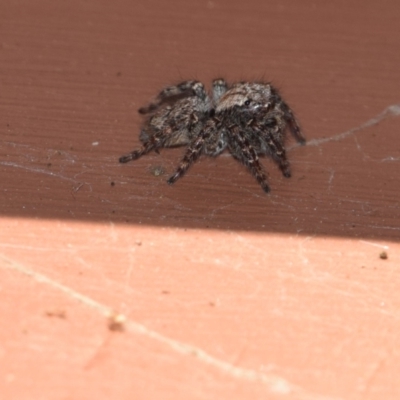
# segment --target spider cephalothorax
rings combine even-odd
[[[139,109],[139,113],[148,115],[140,134],[140,139],[143,143],[142,147],[120,158],[121,164],[137,159],[152,150],[156,151],[162,147],[187,146],[186,152],[176,171],[168,180],[169,185],[173,183],[185,174],[190,165],[203,153],[210,156],[217,156],[227,148],[232,156],[246,166],[255,177],[265,192],[270,192],[267,180],[258,156],[267,154],[276,162],[285,177],[290,177],[291,173],[284,146],[286,126],[298,142],[304,144],[305,140],[291,109],[282,99],[276,89],[270,83],[260,83],[240,82],[230,86],[222,79],[215,79],[213,83],[212,95],[207,94],[203,84],[197,81],[186,81],[174,86],[168,87],[161,91],[153,103],[146,107]]]

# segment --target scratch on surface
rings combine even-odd
[[[375,225],[367,225],[370,227],[376,229],[392,230],[396,230],[400,231],[400,227],[387,226]]]
[[[0,162],[0,165],[3,165],[26,170],[30,172],[38,173],[52,176],[67,181],[71,182],[78,186],[74,187],[74,192],[76,192],[80,190],[84,185],[88,185],[88,186],[91,192],[92,188],[90,183],[84,182],[79,182],[78,180],[64,176],[42,168],[29,167],[15,163],[11,162]]]
[[[389,116],[400,116],[400,104],[395,104],[389,106],[381,112],[381,113],[370,119],[363,124],[357,127],[351,129],[344,132],[327,138],[317,139],[313,139],[307,142],[305,146],[318,146],[325,143],[335,141],[339,141],[357,132],[377,124]],[[288,150],[302,146],[298,144],[294,144],[296,145],[291,146]]]
[[[285,379],[273,374],[262,373],[255,370],[237,367],[227,362],[216,358],[199,348],[164,336],[157,332],[149,329],[145,326],[131,320],[126,320],[126,330],[143,335],[165,345],[176,352],[182,355],[195,357],[199,361],[212,366],[232,377],[243,380],[253,382],[259,382],[266,386],[270,392],[279,395],[283,395],[296,394],[298,400],[339,400],[339,399],[306,392],[305,390],[291,383]],[[1,267],[16,271],[32,278],[36,281],[47,285],[62,292],[71,298],[97,311],[107,318],[115,311],[110,308],[96,301],[50,278],[43,274],[34,271],[1,255],[0,254]]]
[[[328,181],[328,191],[331,191],[332,189],[332,183],[334,179],[335,175],[335,171],[334,169],[330,169],[330,175]]]
[[[400,157],[396,157],[391,156],[387,157],[381,160],[381,162],[387,162],[396,161],[394,162],[400,161]]]
[[[31,172],[40,173],[52,176],[75,183],[79,183],[79,182],[71,178],[66,177],[62,175],[40,168],[28,167],[15,163],[9,162],[0,162],[0,165],[10,166],[16,168],[24,169],[27,170]]]
[[[361,243],[367,244],[372,246],[381,248],[387,250],[389,249],[389,246],[377,243],[375,243],[363,240],[360,240]]]

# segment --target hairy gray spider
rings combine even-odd
[[[199,157],[202,153],[215,157],[227,149],[233,157],[247,167],[266,193],[270,191],[264,171],[259,159],[259,155],[268,155],[276,162],[285,177],[291,177],[291,172],[284,145],[286,136],[285,131],[287,126],[298,143],[305,144],[305,139],[291,109],[282,99],[277,90],[269,83],[260,83],[242,82],[229,85],[222,79],[215,79],[213,83],[212,95],[207,93],[202,83],[197,81],[185,81],[177,85],[167,87],[160,92],[153,103],[138,110],[147,116],[139,137],[143,144],[141,148],[121,157],[118,161],[125,163],[137,159],[153,150],[157,151],[164,147],[187,146],[187,150],[176,171],[167,181],[171,185],[185,174],[188,169]]]

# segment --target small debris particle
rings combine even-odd
[[[47,162],[47,167],[49,167],[49,169],[52,165],[53,164],[49,162],[48,164]]]
[[[55,309],[53,310],[49,310],[45,311],[45,315],[48,317],[55,318],[66,319],[66,311],[61,309]]]
[[[119,77],[123,74],[121,72],[117,72],[116,76]]]
[[[80,184],[72,190],[75,192],[77,192],[83,187],[84,183],[80,183]]]
[[[384,260],[388,259],[388,255],[386,251],[382,251],[379,255],[380,259]]]
[[[92,141],[92,146],[98,146],[99,144],[99,142],[97,141],[93,142]]]
[[[108,328],[110,331],[123,332],[125,327],[126,318],[123,314],[115,313],[111,313],[108,318]]]
[[[113,188],[115,186],[115,182],[113,181],[112,180],[110,184]]]
[[[162,290],[161,293],[165,295],[167,295],[171,293],[167,290]]]
[[[136,239],[135,243],[137,246],[141,246],[142,244],[142,242],[137,240]]]
[[[166,172],[164,168],[160,165],[156,166],[154,166],[150,167],[150,173],[154,176],[156,177],[164,175]]]

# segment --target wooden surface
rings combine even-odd
[[[0,170],[2,186],[0,193],[0,392],[7,398],[30,399],[222,399],[399,399],[397,379],[400,365],[399,339],[400,197],[400,62],[399,7],[397,1],[323,3],[278,1],[132,2],[125,0],[55,2],[4,1],[0,6]],[[270,159],[263,159],[273,193],[265,195],[249,172],[226,153],[215,159],[203,158],[173,187],[164,183],[181,159],[183,149],[167,149],[122,166],[117,157],[137,147],[141,120],[137,110],[166,85],[195,77],[209,86],[213,78],[222,76],[231,81],[262,79],[273,82],[296,112],[308,141],[304,148],[288,142],[293,177],[285,180]],[[123,319],[122,332],[109,330],[110,314]],[[386,260],[379,257],[383,250],[389,255]],[[153,171],[158,168],[165,172],[159,176]]]

